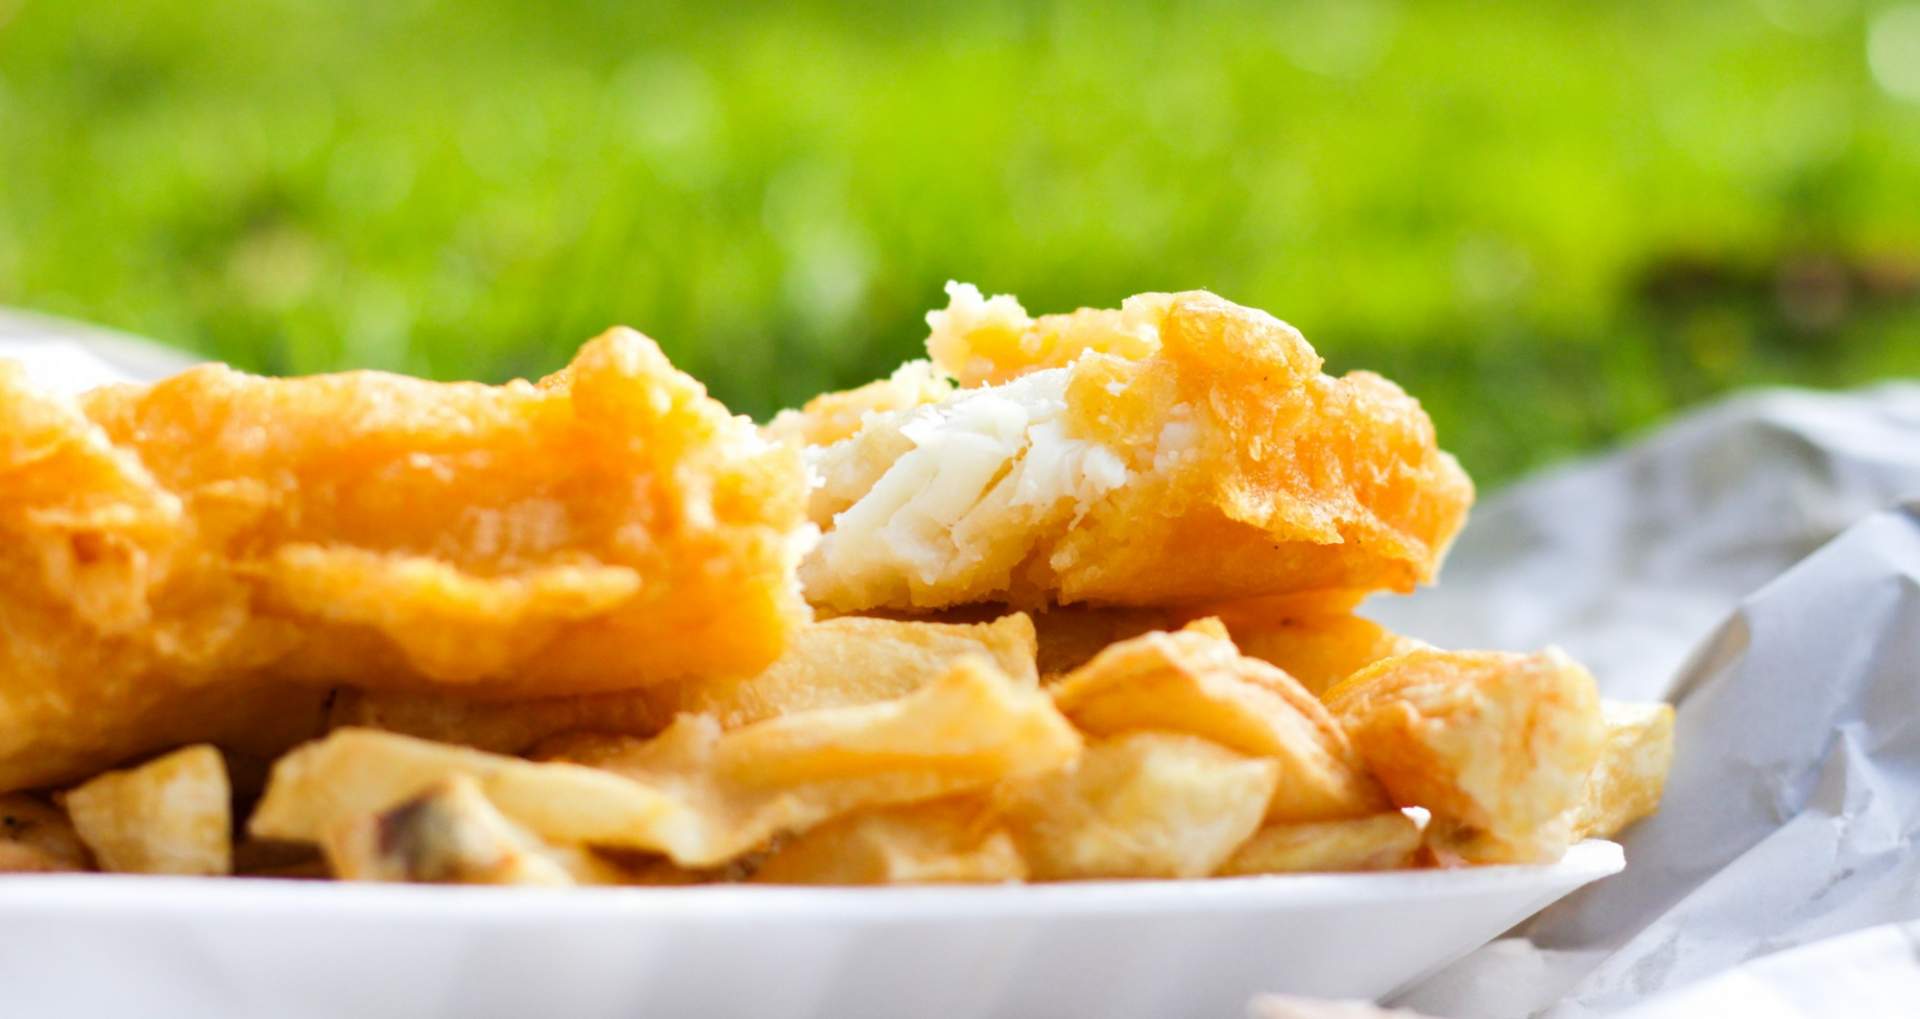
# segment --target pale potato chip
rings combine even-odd
[[[1035,880],[1202,877],[1212,873],[1259,827],[1280,776],[1280,765],[1272,760],[1246,757],[1199,737],[1175,733],[1135,732],[1090,744],[1075,764],[1030,780],[1008,783],[997,793],[998,804]]]
[[[799,713],[724,732],[707,716],[686,716],[653,741],[589,735],[561,737],[545,751],[560,759],[608,769],[653,788],[671,790],[709,819],[711,840],[704,853],[672,853],[678,863],[704,867],[762,845],[779,832],[803,830],[838,815],[863,808],[922,801],[987,787],[1003,779],[1039,773],[1064,765],[1079,752],[1082,740],[1046,695],[1020,681],[1009,680],[982,660],[967,657],[941,679],[906,697],[875,704]]]
[[[1364,817],[1325,821],[1272,824],[1263,827],[1237,849],[1219,871],[1222,876],[1306,872],[1342,872],[1398,869],[1413,865],[1422,842],[1421,827],[1403,812],[1388,811]]]
[[[1026,865],[1007,828],[991,814],[984,799],[956,798],[850,814],[800,833],[767,857],[752,876],[759,883],[843,885],[1010,882],[1026,878]]]
[[[547,737],[576,729],[646,737],[659,733],[680,713],[710,714],[726,729],[798,711],[870,703],[904,695],[940,677],[961,655],[984,655],[1011,678],[1030,684],[1036,681],[1034,628],[1025,614],[1013,613],[991,621],[967,624],[852,617],[841,617],[801,628],[772,667],[752,676],[662,684],[614,694],[504,701],[478,700],[452,693],[340,690],[330,713],[330,725],[377,728],[504,753],[521,753]]]
[[[343,729],[282,759],[251,825],[255,836],[315,841],[339,818],[381,811],[454,774],[467,773],[498,811],[551,843],[660,852],[682,867],[709,868],[762,846],[781,832],[803,829],[854,809],[923,800],[986,787],[1004,778],[1060,767],[1078,753],[1081,740],[1044,693],[969,657],[940,679],[896,701],[796,713],[726,732],[710,716],[683,716],[658,738],[564,736],[550,751],[562,761],[533,762],[369,730]]]
[[[1588,774],[1600,757],[1605,731],[1593,676],[1555,648],[1539,654],[1422,650],[1377,662],[1337,685],[1325,699],[1346,729],[1354,745],[1400,806],[1421,806],[1432,812],[1427,841],[1443,862],[1541,862],[1557,859],[1573,839],[1570,811],[1583,796]]]
[[[82,871],[92,869],[88,850],[61,809],[29,794],[17,793],[0,795],[0,874],[19,873]]]
[[[1079,728],[1090,735],[1107,736],[1142,730],[1181,732],[1201,737],[1245,755],[1277,760],[1281,775],[1266,817],[1273,821],[1317,820],[1368,815],[1388,808],[1389,800],[1355,755],[1343,732],[1320,702],[1286,674],[1268,663],[1240,655],[1217,620],[1205,619],[1175,633],[1155,632],[1116,644],[1049,688],[1058,707]]]
[[[182,749],[132,769],[103,774],[64,794],[62,799],[77,832],[104,870],[125,873],[194,875],[226,875],[232,872],[231,839],[231,792],[224,763],[217,749],[204,744]]]
[[[384,811],[344,818],[328,828],[321,845],[334,876],[348,880],[466,884],[567,886],[577,884],[624,884],[624,874],[614,865],[581,848],[550,846],[495,810],[471,776],[455,775]]]
[[[596,769],[564,764],[542,764],[375,730],[347,728],[296,749],[275,764],[266,792],[249,822],[249,832],[256,838],[317,843],[331,826],[346,818],[379,813],[459,773],[471,776],[488,800],[502,813],[549,840],[563,844],[609,844],[653,850],[662,837],[653,833],[690,826],[687,808],[664,793]]]
[[[1602,708],[1607,738],[1600,760],[1589,775],[1581,803],[1577,806],[1573,824],[1577,836],[1607,838],[1658,809],[1673,756],[1674,710],[1670,704],[1603,701]]]
[[[1318,697],[1355,672],[1379,660],[1428,647],[1424,642],[1394,633],[1369,620],[1346,612],[1273,612],[1269,610],[1244,609],[1222,613],[1228,629],[1242,653],[1269,662],[1285,671]]]

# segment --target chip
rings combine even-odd
[[[135,768],[101,775],[64,794],[63,801],[75,828],[103,870],[124,873],[192,875],[225,875],[232,872],[231,833],[231,792],[224,763],[217,749],[203,744],[176,751]]]
[[[89,854],[65,813],[59,808],[30,794],[0,794],[0,874],[19,873],[82,871],[92,869]]]
[[[1270,824],[1258,830],[1232,855],[1219,871],[1223,876],[1307,872],[1343,872],[1397,869],[1413,865],[1422,843],[1421,827],[1403,812],[1389,811],[1365,817],[1323,821]]]
[[[1273,821],[1315,820],[1361,816],[1387,809],[1389,801],[1354,753],[1345,735],[1323,705],[1288,675],[1268,663],[1240,655],[1216,620],[1197,621],[1178,633],[1153,632],[1110,647],[1050,688],[1058,706],[1083,732],[1100,737],[1147,729],[1196,735],[1245,755],[1277,760],[1280,778],[1266,816]]]
[[[1094,878],[1184,878],[1205,876],[1217,870],[1260,824],[1281,774],[1276,761],[1244,756],[1204,739],[1179,733],[1134,732],[1090,744],[1076,764],[1028,781],[1008,783],[996,797],[1034,880]]]
[[[847,815],[803,832],[769,855],[754,873],[753,880],[760,883],[847,885],[1010,882],[1026,879],[1026,865],[1008,830],[992,813],[982,797],[963,797]]]
[[[1593,676],[1556,649],[1530,655],[1499,652],[1422,650],[1377,662],[1337,685],[1325,699],[1360,753],[1399,805],[1424,807],[1433,813],[1427,832],[1429,845],[1445,863],[1545,862],[1557,859],[1573,839],[1570,811],[1583,797],[1588,774],[1600,758],[1605,732]]]
[[[386,811],[344,818],[327,829],[321,844],[334,876],[348,880],[467,884],[560,886],[623,883],[624,876],[617,867],[584,849],[550,846],[505,817],[489,803],[477,783],[467,775],[453,775]]]
[[[450,693],[340,690],[330,714],[330,725],[378,728],[503,753],[521,753],[550,736],[576,729],[647,737],[659,733],[680,713],[712,714],[727,729],[798,711],[870,703],[904,695],[940,677],[954,661],[966,654],[983,655],[1007,675],[1030,685],[1036,681],[1034,627],[1025,614],[1013,613],[988,622],[961,624],[852,617],[841,617],[801,628],[775,664],[754,676],[661,684],[623,693],[509,701],[485,701]]]
[[[1658,809],[1673,755],[1674,709],[1669,704],[1604,701],[1602,708],[1607,737],[1601,758],[1591,772],[1573,822],[1576,836],[1607,838]]]
[[[1081,740],[1045,694],[978,659],[966,658],[938,680],[907,696],[882,703],[802,712],[726,731],[710,716],[685,715],[654,740],[612,736],[561,737],[545,751],[555,760],[534,762],[365,729],[344,729],[294,752],[279,763],[250,827],[258,837],[316,841],[341,818],[382,811],[456,774],[468,774],[500,813],[551,843],[661,852],[682,867],[713,867],[763,846],[779,833],[803,829],[852,810],[938,798],[1061,766],[1078,753]]]
[[[1250,606],[1221,613],[1241,653],[1269,662],[1289,674],[1318,697],[1340,681],[1376,661],[1428,647],[1423,642],[1394,633],[1369,620],[1345,611],[1296,610]]]

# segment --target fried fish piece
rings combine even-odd
[[[341,690],[329,714],[329,727],[371,727],[503,753],[521,753],[550,736],[573,730],[640,736],[657,735],[681,712],[713,716],[723,728],[733,728],[798,711],[871,703],[901,696],[943,676],[957,659],[969,654],[984,656],[1006,675],[1029,686],[1036,684],[1034,627],[1025,614],[1015,613],[983,623],[943,623],[844,616],[800,628],[779,660],[754,675],[661,683],[625,692],[528,700],[478,701],[454,693]]]
[[[699,675],[751,673],[772,661],[808,614],[792,575],[808,535],[800,458],[726,411],[640,334],[618,328],[587,344],[570,366],[538,383],[444,384],[371,372],[267,380],[208,365],[153,385],[103,387],[74,400],[36,391],[16,367],[0,363],[0,612],[0,790],[66,782],[149,750],[279,725],[281,698],[259,693],[299,683],[421,689],[458,687],[480,697],[592,693]]]
[[[847,391],[828,393],[815,397],[799,410],[785,410],[776,415],[763,430],[768,437],[796,445],[826,445],[849,437],[858,432],[869,415],[905,410],[941,400],[951,395],[955,385],[929,361],[917,360],[904,363],[888,377]]]
[[[1324,701],[1398,805],[1424,807],[1432,813],[1426,841],[1444,863],[1545,862],[1557,859],[1574,837],[1570,814],[1585,792],[1588,776],[1601,757],[1606,733],[1594,679],[1585,669],[1554,648],[1538,654],[1427,649],[1378,661],[1329,690]]]
[[[801,567],[808,598],[831,611],[927,609],[989,600],[1027,606],[1084,602],[1147,606],[1224,601],[1303,591],[1407,590],[1432,578],[1472,499],[1472,485],[1453,458],[1437,449],[1432,423],[1417,402],[1385,379],[1362,371],[1335,378],[1321,372],[1322,360],[1295,330],[1271,316],[1203,292],[1133,297],[1118,311],[1089,310],[1032,320],[1008,297],[984,301],[972,287],[951,285],[949,308],[930,316],[934,363],[964,385],[945,398],[863,413],[851,436],[804,445],[819,480],[808,509],[825,536]],[[845,416],[837,403],[787,419],[779,435],[828,438],[846,432]]]

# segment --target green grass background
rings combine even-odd
[[[1446,443],[1486,482],[1607,441],[1730,387],[1777,382],[1827,386],[1920,372],[1920,107],[1887,82],[1889,58],[1920,57],[1920,32],[1898,30],[1897,5],[1823,0],[1247,3],[675,5],[403,0],[0,0],[0,301],[100,321],[272,373],[366,366],[488,380],[547,372],[608,323],[639,326],[737,410],[757,414],[875,376],[916,350],[946,278],[1019,294],[1033,312],[1115,302],[1132,291],[1208,287],[1300,325],[1336,368],[1372,367],[1397,378],[1430,407]]]

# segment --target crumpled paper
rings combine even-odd
[[[1623,1019],[1862,1017],[1914,1014],[1920,991],[1920,571],[1920,385],[1892,384],[1849,394],[1758,392],[1686,417],[1625,450],[1524,481],[1482,504],[1454,551],[1442,587],[1368,606],[1369,614],[1393,627],[1449,646],[1529,649],[1557,642],[1593,666],[1608,696],[1676,702],[1678,754],[1661,812],[1624,835],[1629,871],[1562,900],[1510,937],[1480,950],[1403,994],[1399,1003],[1434,1015],[1470,1019],[1617,1017]],[[0,311],[0,356],[23,359],[42,383],[70,390],[117,379],[155,379],[190,363],[183,356],[92,328]]]
[[[1920,386],[1895,384],[1847,395],[1763,392],[1688,417],[1629,449],[1518,484],[1477,512],[1440,587],[1370,613],[1391,625],[1447,645],[1527,648],[1558,642],[1593,665],[1609,697],[1671,699],[1677,706],[1677,755],[1660,814],[1624,833],[1628,871],[1562,900],[1507,939],[1478,951],[1400,996],[1401,1003],[1435,1015],[1468,1019],[1703,1016],[1920,1015],[1910,996],[1897,1012],[1831,1010],[1820,986],[1864,978],[1885,989],[1920,985],[1913,933],[1824,941],[1920,914],[1920,497]],[[1745,1011],[1757,999],[1771,1011]]]

